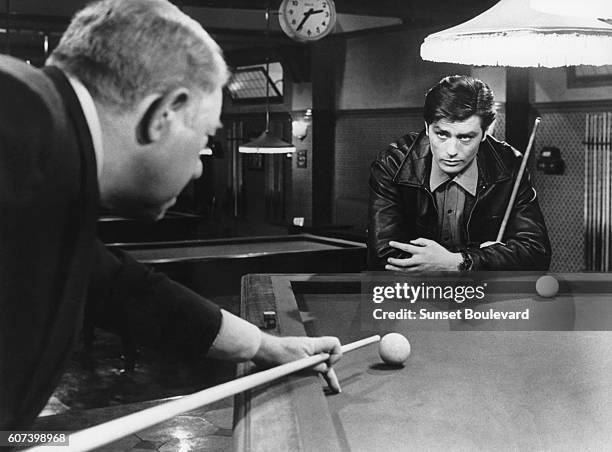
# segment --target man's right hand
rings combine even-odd
[[[461,253],[452,253],[440,244],[432,240],[423,238],[419,238],[406,243],[392,241],[388,242],[390,246],[410,254],[409,258],[402,259],[396,258],[388,258],[388,262],[384,269],[395,271],[399,271],[411,273],[417,273],[437,271],[454,271],[458,270],[458,265],[463,259]]]
[[[321,353],[328,353],[331,357],[326,361],[313,368],[322,374],[329,386],[331,390],[337,393],[341,391],[337,377],[332,367],[342,356],[341,345],[339,340],[335,337],[328,336],[318,337],[278,337],[263,333],[260,346],[256,354],[252,359],[256,364],[267,367],[282,364],[306,357]]]

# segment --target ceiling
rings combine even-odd
[[[334,35],[347,35],[372,32],[388,27],[425,28],[443,28],[460,23],[479,14],[494,5],[497,0],[335,0],[338,20]],[[280,0],[174,0],[175,4],[197,20],[214,36],[226,53],[234,51],[243,52],[262,46],[262,39],[266,36],[267,45],[288,46],[293,44],[281,31],[275,14],[270,20],[270,29],[266,35],[265,8],[275,11],[280,4]],[[74,13],[87,4],[90,0],[0,0],[0,28],[12,30],[0,37],[0,51],[8,51],[17,56],[36,59],[43,51],[44,36],[48,35],[49,47],[53,48]]]
[[[437,0],[433,1],[415,0],[335,0],[336,9],[338,13],[369,16],[395,17],[407,22],[418,21],[442,21],[455,21],[459,18],[469,18],[487,9],[500,0]],[[281,1],[259,0],[181,0],[180,4],[187,6],[240,9],[255,9],[264,10],[268,8],[277,9]]]

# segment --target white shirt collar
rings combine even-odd
[[[86,87],[76,78],[68,74],[66,74],[69,81],[76,94],[82,109],[91,135],[96,158],[97,168],[97,175],[99,181],[101,179],[104,151],[103,147],[101,126],[97,110],[92,97]]]

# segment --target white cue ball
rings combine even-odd
[[[389,365],[396,366],[402,366],[409,356],[411,352],[411,347],[409,341],[402,335],[398,333],[389,333],[384,336],[379,343],[379,354],[383,362]]]
[[[536,282],[536,291],[541,297],[548,298],[554,297],[558,292],[559,288],[559,284],[557,280],[553,277],[549,275],[545,275],[538,278]]]

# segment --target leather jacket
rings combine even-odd
[[[525,171],[501,244],[497,244],[481,249],[480,244],[486,241],[495,241],[506,210],[520,165],[522,155],[508,144],[488,136],[480,145],[477,155],[478,177],[476,199],[468,206],[466,198],[464,249],[459,250],[467,253],[472,261],[471,270],[478,271],[503,270],[547,270],[550,264],[551,249],[547,231],[534,188],[531,184],[529,173]],[[406,135],[381,152],[371,166],[368,241],[368,257],[370,270],[383,270],[388,257],[405,258],[410,255],[387,245],[390,240],[406,243],[420,237],[439,241],[438,215],[433,194],[429,188],[429,177],[433,161],[428,138],[423,131]]]

